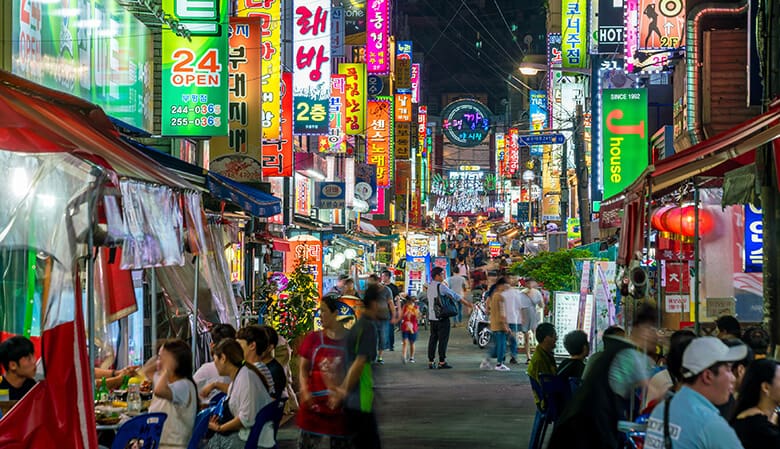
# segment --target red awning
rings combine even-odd
[[[4,71],[0,72],[0,149],[32,153],[65,151],[113,171],[119,176],[181,188],[196,190],[195,186],[122,141],[117,130],[98,106],[67,94],[43,87]],[[32,137],[31,129],[40,131],[40,135]],[[3,140],[9,143],[5,147]]]
[[[285,253],[290,251],[290,245],[288,240],[274,237],[272,239],[273,247],[273,251],[285,252]]]
[[[698,175],[718,176],[728,171],[753,162],[756,148],[780,137],[780,100],[776,100],[770,106],[768,111],[711,138],[660,161],[648,170],[650,174],[648,179],[653,192],[657,192]]]

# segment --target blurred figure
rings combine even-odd
[[[688,345],[696,336],[694,332],[689,330],[679,330],[674,332],[670,338],[670,347],[667,356],[667,368],[655,374],[649,381],[647,393],[645,397],[645,406],[651,408],[664,398],[668,391],[676,391],[681,386],[682,376],[682,360],[683,354]]]
[[[526,356],[527,356],[526,363],[531,361],[530,346],[531,331],[537,328],[539,321],[539,313],[538,308],[543,302],[543,297],[541,293],[538,289],[538,283],[533,278],[528,278],[525,283],[525,287],[520,290],[520,324],[519,329],[524,335],[524,341]],[[539,337],[537,335],[537,342]]]
[[[614,325],[607,328],[602,334],[604,350],[594,353],[589,357],[582,377],[587,377],[591,367],[595,365],[597,360],[617,341],[611,337],[625,337],[625,330],[619,326]]]
[[[731,365],[731,370],[735,379],[732,393],[729,396],[728,402],[722,405],[717,406],[721,416],[728,419],[733,417],[736,406],[737,398],[747,370],[754,360],[754,355],[750,347],[747,347],[747,354],[743,359],[735,361]],[[743,341],[736,339],[731,339],[723,341],[727,346],[732,347],[744,345]]]
[[[245,361],[254,365],[262,373],[269,388],[269,394],[275,399],[280,399],[281,395],[281,391],[276,391],[273,374],[268,367],[262,360],[263,355],[267,352],[270,345],[267,332],[260,325],[254,324],[242,328],[237,331],[236,341],[241,345],[244,352]]]
[[[504,365],[504,361],[506,350],[506,345],[510,330],[509,325],[507,320],[504,293],[509,287],[506,277],[501,277],[491,289],[493,293],[489,296],[487,308],[489,317],[489,323],[492,336],[492,344],[489,349],[487,357],[481,363],[480,368],[485,369],[491,369],[489,357],[496,357],[495,371],[510,371],[510,368]]]
[[[648,422],[645,443],[646,448],[661,448],[668,447],[664,441],[673,440],[673,449],[738,449],[743,447],[734,431],[719,413],[716,406],[726,403],[733,388],[734,377],[730,369],[730,363],[744,358],[747,352],[746,346],[729,347],[716,337],[700,337],[691,341],[684,352],[682,362],[683,386],[673,397],[655,407]],[[665,435],[665,428],[669,429],[669,434]]]
[[[732,338],[739,339],[742,335],[739,322],[735,317],[729,315],[725,315],[716,319],[715,323],[718,331],[717,338],[724,340],[730,339]]]
[[[204,363],[194,374],[193,377],[199,392],[203,392],[207,385],[217,382],[229,384],[230,380],[225,376],[220,376],[213,361]],[[210,333],[211,339],[210,347],[212,354],[215,347],[224,339],[234,339],[236,335],[236,330],[230,324],[217,324],[211,327]],[[208,404],[210,399],[220,392],[218,390],[210,389],[205,397],[202,396],[201,402]]]
[[[335,293],[339,296],[343,294],[346,286],[346,281],[351,278],[345,274],[340,274],[337,281],[326,294]]]
[[[557,368],[558,372],[557,375],[567,381],[570,377],[581,378],[585,368],[585,359],[588,355],[590,351],[590,346],[588,342],[588,337],[586,333],[580,330],[575,330],[568,333],[564,338],[564,346],[571,357],[563,360]]]
[[[415,364],[415,345],[419,325],[418,321],[420,316],[420,312],[414,297],[404,296],[401,317],[401,328],[403,340],[402,349],[403,363],[409,362]],[[409,357],[407,360],[407,353]]]
[[[656,340],[657,310],[644,304],[637,311],[629,339],[611,336],[606,338],[604,352],[590,369],[572,400],[565,409],[557,422],[550,440],[548,449],[591,448],[617,448],[622,434],[616,429],[618,421],[632,418],[635,389],[649,379],[652,362],[647,354],[651,351],[655,351]],[[606,345],[607,338],[615,339],[614,344]],[[581,431],[589,428],[588,432]]]
[[[358,293],[354,285],[354,280],[351,278],[349,278],[345,280],[344,285],[344,289],[342,293],[342,296],[349,296],[358,297]]]
[[[780,367],[776,361],[763,359],[753,362],[747,372],[740,390],[734,417],[730,421],[745,449],[757,449],[776,448],[780,447],[780,429],[778,425],[778,418],[777,409],[780,405]]]
[[[767,331],[760,327],[749,327],[744,333],[741,339],[753,352],[755,360],[758,360],[767,358],[767,354],[770,342],[770,337]]]

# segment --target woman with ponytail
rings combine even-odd
[[[207,449],[243,449],[254,424],[256,415],[263,407],[272,402],[264,377],[258,369],[250,363],[244,363],[244,352],[240,344],[235,339],[225,339],[215,346],[213,350],[213,356],[215,365],[219,374],[230,378],[222,421],[215,417],[209,422],[209,429],[216,433],[208,442]],[[272,423],[268,422],[262,429],[257,447],[268,448],[275,446]]]

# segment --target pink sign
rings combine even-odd
[[[419,103],[420,97],[420,87],[421,69],[419,63],[413,63],[411,70],[411,78],[412,100],[413,103]]]
[[[388,25],[388,0],[369,0],[367,7],[366,40],[366,50],[367,72],[374,74],[389,74]]]
[[[626,0],[625,5],[625,50],[626,72],[633,72],[635,55],[639,45],[639,0]]]

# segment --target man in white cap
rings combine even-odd
[[[726,403],[733,388],[735,378],[731,370],[731,363],[743,359],[747,353],[747,347],[743,345],[730,347],[714,337],[701,337],[693,340],[684,351],[682,364],[683,380],[684,385],[673,397],[657,405],[649,419],[644,447],[648,449],[665,449],[669,447],[676,449],[742,449],[742,445],[736,434],[724,418],[720,415],[716,406]]]

